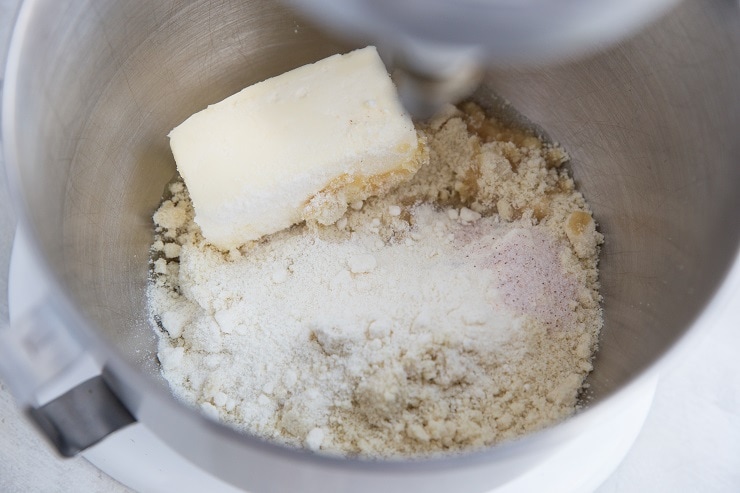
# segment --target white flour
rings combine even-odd
[[[199,407],[207,414],[255,434],[292,445],[330,452],[371,456],[421,455],[483,447],[549,425],[573,413],[584,377],[588,373],[601,322],[597,290],[597,245],[601,240],[583,200],[560,165],[565,155],[524,134],[505,131],[480,115],[479,108],[468,106],[465,113],[452,110],[423,130],[429,139],[431,162],[413,180],[386,196],[355,204],[335,226],[300,225],[239,249],[223,253],[206,244],[192,220],[192,208],[182,183],[171,185],[172,199],[165,201],[154,217],[157,227],[150,301],[153,317],[159,327],[162,370],[176,396]]]

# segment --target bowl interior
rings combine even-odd
[[[22,63],[15,67],[14,105],[6,108],[6,125],[13,126],[14,185],[22,194],[26,213],[48,263],[68,295],[96,328],[134,366],[158,379],[155,338],[147,320],[145,292],[152,231],[151,217],[176,169],[165,135],[186,117],[252,83],[350,48],[327,38],[271,1],[233,2],[144,2],[88,1],[68,5],[48,0],[33,2],[14,42]],[[719,6],[711,11],[689,2],[637,37],[599,56],[559,66],[534,70],[491,71],[478,95],[482,99],[497,93],[569,151],[572,171],[606,238],[600,263],[605,325],[591,381],[590,399],[595,403],[623,387],[670,348],[686,332],[714,292],[738,251],[740,196],[740,141],[735,137],[740,126],[740,47],[735,9]]]

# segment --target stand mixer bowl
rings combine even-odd
[[[673,13],[633,39],[589,59],[549,68],[489,71],[475,97],[486,105],[496,93],[570,152],[572,171],[606,238],[600,263],[605,324],[590,383],[587,408],[564,423],[514,442],[455,458],[397,462],[331,458],[266,443],[210,421],[173,399],[158,372],[155,336],[148,323],[145,296],[153,213],[176,169],[165,135],[188,116],[252,83],[350,48],[328,38],[283,7],[265,0],[230,2],[163,2],[100,0],[69,3],[46,0],[25,1],[13,37],[6,73],[3,106],[3,139],[11,191],[38,260],[53,285],[47,300],[64,329],[104,367],[105,379],[132,415],[194,464],[235,485],[255,491],[402,491],[413,489],[483,491],[507,483],[551,455],[565,441],[614,416],[639,383],[665,365],[667,354],[702,330],[722,294],[738,279],[740,149],[737,138],[740,118],[740,14],[736,1],[685,2]]]

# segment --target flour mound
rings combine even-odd
[[[339,454],[378,457],[417,456],[482,448],[551,425],[573,413],[584,378],[589,371],[601,323],[596,266],[600,238],[586,203],[561,165],[566,153],[526,133],[507,129],[488,117],[474,104],[461,109],[451,108],[443,116],[419,128],[429,142],[430,161],[413,178],[385,196],[354,204],[334,225],[307,222],[225,253],[208,244],[199,232],[186,188],[179,181],[170,186],[170,195],[156,213],[149,304],[159,337],[161,369],[175,395],[211,416],[250,433],[290,445]]]

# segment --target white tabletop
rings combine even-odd
[[[637,441],[625,460],[610,478],[598,489],[596,493],[637,492],[740,492],[740,355],[740,292],[736,292],[720,319],[701,336],[661,378],[652,410]],[[81,458],[60,460],[17,410],[5,387],[0,381],[0,491],[6,493],[37,491],[50,492],[119,492],[130,491]],[[13,220],[7,208],[0,208],[0,316],[7,316],[7,253],[12,243]],[[2,81],[5,49],[18,0],[0,0],[0,84]],[[0,171],[0,194],[5,194],[5,176]]]

